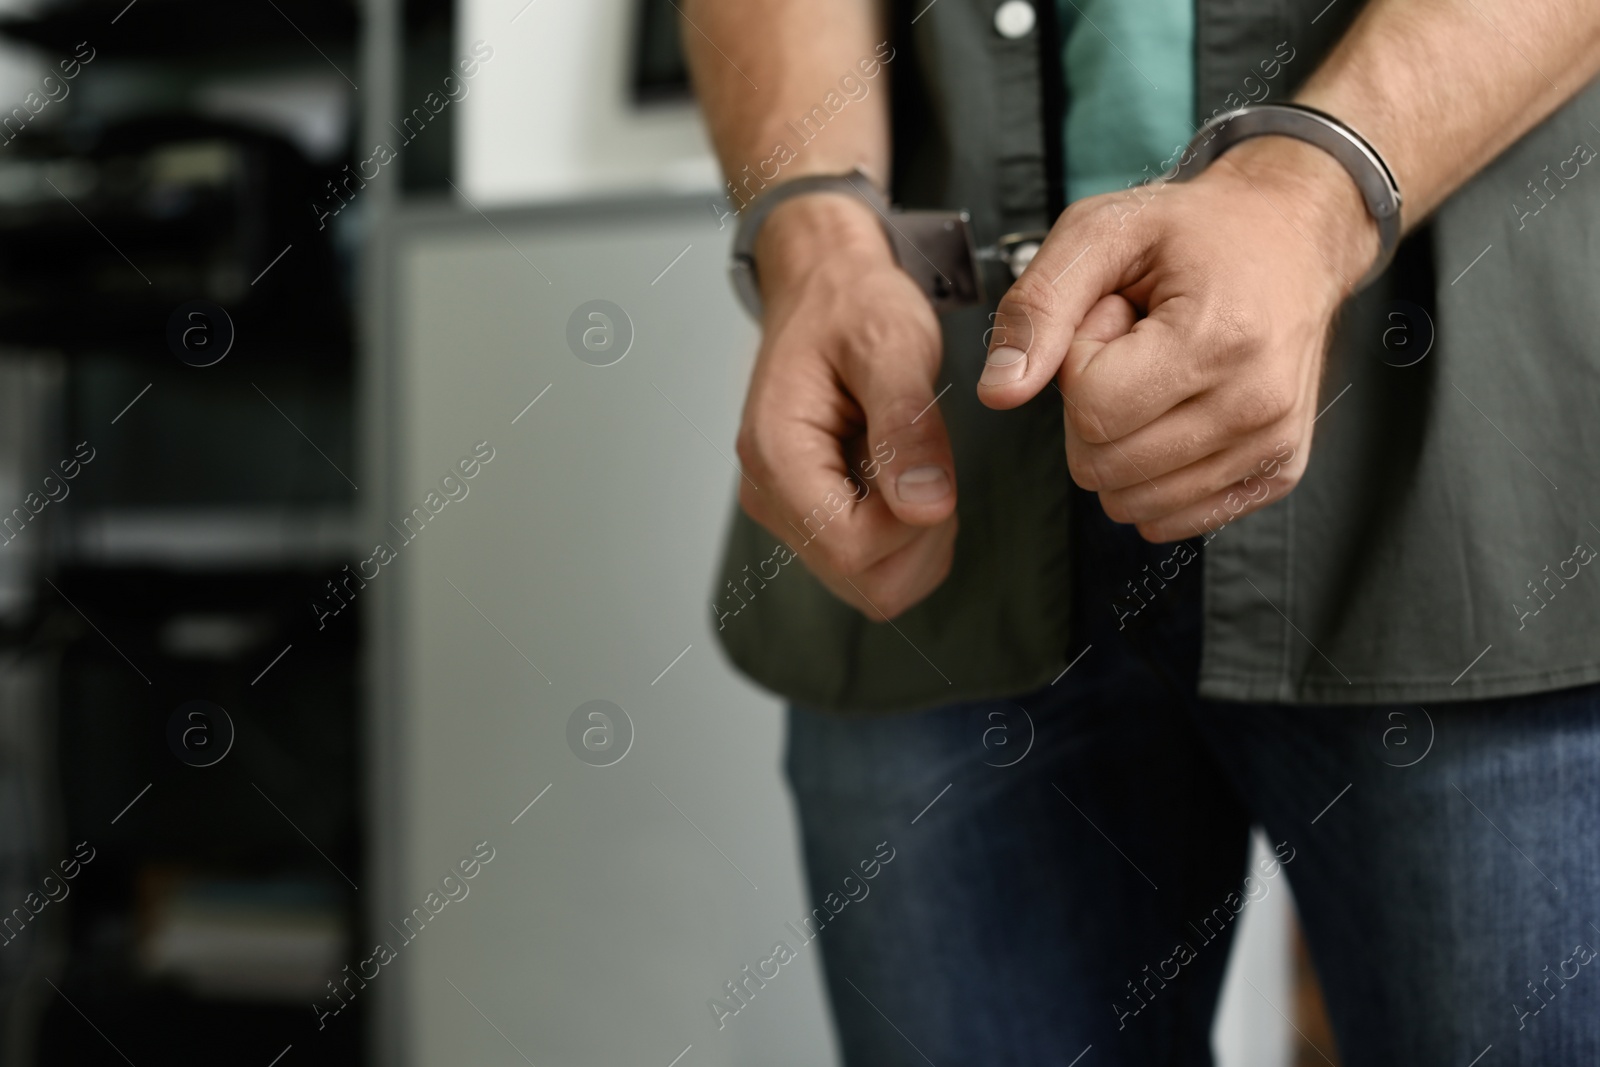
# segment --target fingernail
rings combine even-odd
[[[937,502],[947,496],[950,490],[950,481],[944,469],[934,465],[924,465],[909,469],[901,474],[896,481],[896,492],[902,502],[916,504]]]
[[[1022,377],[1026,369],[1026,353],[1022,350],[1006,346],[1002,346],[992,351],[989,355],[979,381],[980,386],[997,386],[1014,382]]]

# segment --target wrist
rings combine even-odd
[[[760,227],[754,250],[758,277],[764,292],[831,263],[865,262],[875,264],[896,263],[882,220],[874,208],[860,198],[842,192],[799,195],[776,206]]]
[[[1287,136],[1263,136],[1242,142],[1225,152],[1214,166],[1242,177],[1294,226],[1300,235],[1314,247],[1317,257],[1331,269],[1334,283],[1343,291],[1353,289],[1371,268],[1381,248],[1378,228],[1352,176],[1336,158],[1316,145]]]

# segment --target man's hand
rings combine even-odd
[[[788,200],[767,217],[755,254],[765,309],[763,335],[736,445],[747,478],[741,479],[740,503],[748,515],[793,549],[830,591],[874,620],[893,618],[928,595],[949,573],[956,530],[954,464],[933,389],[941,360],[940,326],[925,296],[897,264],[873,209],[848,196],[814,195]]]
[[[1326,346],[1338,306],[1377,255],[1377,232],[1352,181],[1337,162],[1315,147],[1276,136],[1238,144],[1189,183],[1084,199],[1063,213],[1041,250],[999,305],[996,331],[979,388],[980,399],[993,408],[1015,408],[1055,380],[1064,398],[1068,463],[1074,482],[1096,492],[1112,520],[1133,524],[1150,541],[1172,541],[1197,535],[1206,517],[1242,515],[1289,491],[1306,468]],[[1261,467],[1271,461],[1276,492],[1261,493]],[[1294,457],[1280,464],[1284,442]]]
[[[784,200],[763,225],[754,251],[764,304],[763,337],[738,436],[738,452],[748,478],[741,478],[741,506],[756,522],[798,552],[809,568],[835,594],[874,621],[897,615],[927,596],[949,573],[956,534],[954,466],[939,409],[933,405],[942,334],[927,299],[897,264],[875,210],[855,197],[819,194]],[[886,183],[890,173],[888,79],[871,57],[885,61],[894,54],[879,0],[683,0],[687,20],[682,42],[724,173],[741,203],[779,181],[860,170]],[[849,106],[829,118],[825,137],[796,141],[794,115],[804,115],[852,83],[859,89],[870,68],[882,79],[870,93],[851,92]],[[776,144],[792,148],[776,180],[761,161],[774,157]]]

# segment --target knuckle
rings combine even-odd
[[[755,469],[758,462],[758,453],[755,430],[748,424],[742,425],[736,436],[735,443],[735,452],[741,466],[746,469]]]
[[[945,581],[951,571],[954,559],[955,526],[953,522],[942,534],[928,534],[936,539],[928,553],[911,570],[902,570],[891,576],[880,571],[876,576],[861,578],[854,583],[862,597],[870,601],[870,606],[863,609],[863,615],[872,621],[894,620],[914,608]]]
[[[939,335],[938,323],[928,322],[928,318],[933,312],[926,302],[918,300],[914,307],[916,314],[886,315],[862,315],[859,327],[861,339],[888,347],[937,347]]]
[[[1157,521],[1146,521],[1135,524],[1135,528],[1140,537],[1147,542],[1154,544],[1164,543],[1176,539],[1164,523]],[[1181,533],[1177,537],[1182,537]]]
[[[1114,484],[1125,475],[1125,461],[1108,448],[1098,445],[1090,445],[1073,450],[1076,454],[1068,453],[1069,470],[1078,486],[1090,491],[1098,491]]]
[[[1015,281],[1000,302],[996,313],[1009,319],[1014,318],[1030,323],[1049,319],[1058,307],[1060,296],[1042,269],[1030,269]]]
[[[873,606],[883,620],[892,620],[898,618],[912,606],[912,600],[902,589],[887,587],[877,590],[870,598]]]
[[[1276,424],[1292,412],[1297,400],[1293,383],[1273,376],[1237,390],[1226,421],[1230,429],[1236,433],[1252,431]]]
[[[902,394],[878,401],[868,413],[868,420],[874,431],[874,436],[880,437],[891,432],[909,443],[927,435],[936,424],[933,418],[937,411],[931,392],[925,397],[918,395]]]
[[[1223,342],[1226,350],[1235,351],[1248,347],[1260,334],[1257,321],[1244,307],[1230,301],[1216,306],[1214,326]]]
[[[1143,516],[1137,515],[1132,507],[1126,494],[1118,492],[1099,492],[1099,498],[1102,508],[1107,516],[1114,522],[1121,524],[1130,524],[1139,521]]]
[[[900,314],[867,313],[854,317],[839,339],[846,363],[869,365],[887,354],[898,360],[904,360],[908,352],[924,359],[937,358],[940,348],[940,338],[936,321],[930,324],[919,317]]]
[[[773,458],[781,453],[782,437],[778,420],[769,414],[765,415],[747,410],[735,438],[735,452],[742,468],[764,474],[774,467]]]
[[[822,565],[829,571],[841,577],[853,579],[861,577],[872,563],[865,546],[854,539],[840,538],[825,539],[819,537],[813,544]]]
[[[1106,444],[1112,440],[1106,429],[1107,423],[1103,409],[1104,405],[1088,393],[1080,391],[1079,397],[1069,399],[1067,406],[1067,416],[1070,420],[1075,432],[1086,442],[1093,444]]]
[[[1097,491],[1101,484],[1098,474],[1097,466],[1090,449],[1069,444],[1066,450],[1066,456],[1070,476],[1077,485],[1087,491]]]
[[[1093,477],[1099,485],[1112,485],[1117,480],[1128,476],[1127,466],[1131,461],[1106,449],[1095,449],[1092,458]]]
[[[1218,381],[1224,379],[1239,359],[1253,350],[1252,340],[1255,334],[1250,318],[1242,307],[1231,301],[1213,297],[1203,312],[1201,333],[1205,341],[1192,347],[1195,358],[1194,372],[1200,381]]]
[[[873,621],[897,617],[909,607],[909,598],[901,585],[882,578],[871,578],[864,576],[853,576],[852,584],[858,597],[863,601],[862,612],[864,616]]]
[[[1078,200],[1067,206],[1061,220],[1073,228],[1088,232],[1115,228],[1120,229],[1126,225],[1127,213],[1120,203],[1121,197],[1114,195],[1099,195]]]
[[[1213,295],[1206,310],[1206,321],[1208,332],[1214,337],[1217,347],[1224,351],[1236,351],[1246,346],[1256,332],[1251,315],[1239,304],[1233,300]]]
[[[1260,399],[1262,411],[1269,421],[1275,422],[1288,416],[1294,409],[1298,399],[1294,382],[1281,378],[1271,378],[1262,386]]]

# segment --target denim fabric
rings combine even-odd
[[[1085,495],[1076,504],[1081,533],[1074,630],[1090,647],[1056,684],[1010,701],[960,703],[917,714],[862,718],[792,708],[786,768],[800,811],[807,874],[818,902],[883,841],[896,851],[893,864],[819,935],[840,1043],[850,1066],[1208,1064],[1211,1022],[1236,916],[1286,878],[1292,885],[1346,1065],[1441,1065],[1494,1067],[1600,1064],[1600,686],[1425,707],[1270,706],[1209,702],[1196,698],[1202,553],[1162,587],[1146,574],[1172,574],[1174,546],[1151,546],[1109,524]],[[1250,825],[1262,825],[1279,859],[1246,871]],[[1254,1007],[1293,1015],[1290,1003]]]

